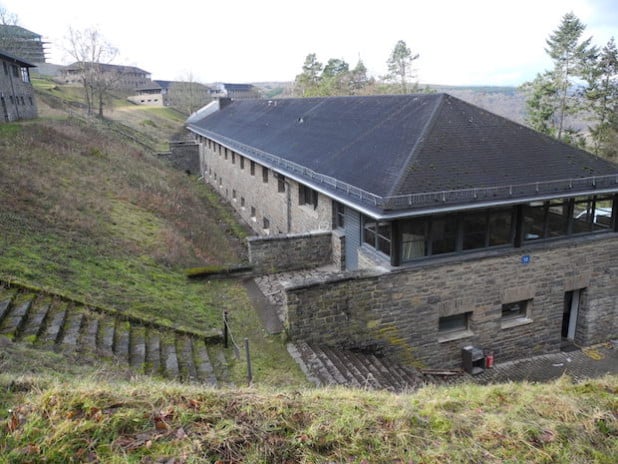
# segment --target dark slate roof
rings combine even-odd
[[[618,166],[446,94],[377,96],[235,101],[222,109],[188,125],[190,130],[211,138],[250,157],[263,161],[282,172],[288,172],[307,179],[307,183],[355,201],[370,204],[378,211],[426,208],[433,203],[471,203],[477,201],[508,201],[517,198],[580,193],[601,186],[618,191],[616,179],[591,179],[598,176],[618,175]],[[354,189],[361,189],[360,199],[354,200]],[[428,192],[434,194],[430,200],[423,195]]]

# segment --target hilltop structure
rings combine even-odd
[[[45,43],[42,39],[42,36],[17,25],[6,25],[0,24],[0,49],[9,54],[30,63],[38,65],[44,63],[46,59],[45,54]]]
[[[0,71],[0,103],[1,117],[3,122],[9,122],[24,119],[31,119],[37,117],[37,108],[34,94],[34,90],[30,80],[30,68],[36,67],[35,65],[0,50],[0,61],[2,64]]]
[[[291,283],[286,289],[286,326],[291,337],[331,346],[374,351],[438,367],[451,367],[461,364],[462,349],[473,346],[492,351],[500,361],[555,351],[566,343],[590,344],[606,340],[618,334],[618,166],[443,93],[418,95],[232,101],[221,100],[195,114],[186,125],[200,145],[201,175],[222,194],[261,238],[249,240],[251,259],[261,269],[289,269],[333,262],[346,272],[317,281]]]
[[[152,85],[150,73],[137,67],[111,64],[87,62],[75,62],[70,65],[60,69],[61,81],[66,84],[81,84],[85,74],[94,71],[109,76],[116,83],[116,88],[120,90],[131,91]]]

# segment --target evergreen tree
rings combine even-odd
[[[305,59],[302,69],[302,73],[296,76],[295,81],[295,92],[301,96],[306,97],[314,96],[318,95],[321,78],[321,73],[323,68],[321,63],[317,61],[317,57],[315,53],[310,53]]]
[[[403,40],[399,40],[395,46],[390,56],[387,61],[388,73],[385,77],[385,80],[394,81],[398,81],[400,84],[401,93],[404,94],[408,93],[408,87],[407,85],[408,79],[414,79],[415,77],[413,73],[412,62],[419,58],[419,54],[413,54],[406,44]]]
[[[589,109],[593,116],[594,125],[590,129],[591,140],[594,153],[610,158],[618,158],[618,146],[615,142],[618,138],[618,50],[613,36],[604,48],[595,57],[592,63],[588,66],[585,78],[587,85],[585,96],[589,104]]]
[[[553,69],[537,75],[534,81],[523,84],[523,89],[528,95],[527,103],[528,111],[528,122],[537,130],[553,135],[562,140],[573,142],[577,139],[577,130],[565,127],[565,117],[569,115],[576,115],[582,111],[581,94],[575,91],[575,84],[578,79],[582,79],[587,73],[587,67],[597,51],[595,47],[591,46],[591,38],[582,41],[581,37],[586,27],[572,12],[563,16],[560,26],[550,36],[546,41],[547,45],[546,52],[552,58],[554,65]]]

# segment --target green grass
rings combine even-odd
[[[339,463],[566,463],[614,463],[618,450],[618,420],[616,416],[618,381],[616,376],[574,384],[567,378],[545,385],[523,383],[492,386],[462,385],[455,387],[428,387],[410,395],[334,388],[310,390],[275,390],[263,388],[216,390],[138,379],[132,382],[103,380],[95,373],[79,380],[61,381],[56,378],[36,379],[25,377],[16,382],[0,375],[0,430],[0,462],[167,462],[200,463],[225,462],[272,463],[334,462]]]

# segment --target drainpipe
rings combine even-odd
[[[285,183],[286,189],[286,203],[287,203],[286,207],[287,211],[286,210],[287,216],[287,234],[291,233],[292,223],[291,206],[291,188],[290,184],[286,179]]]

